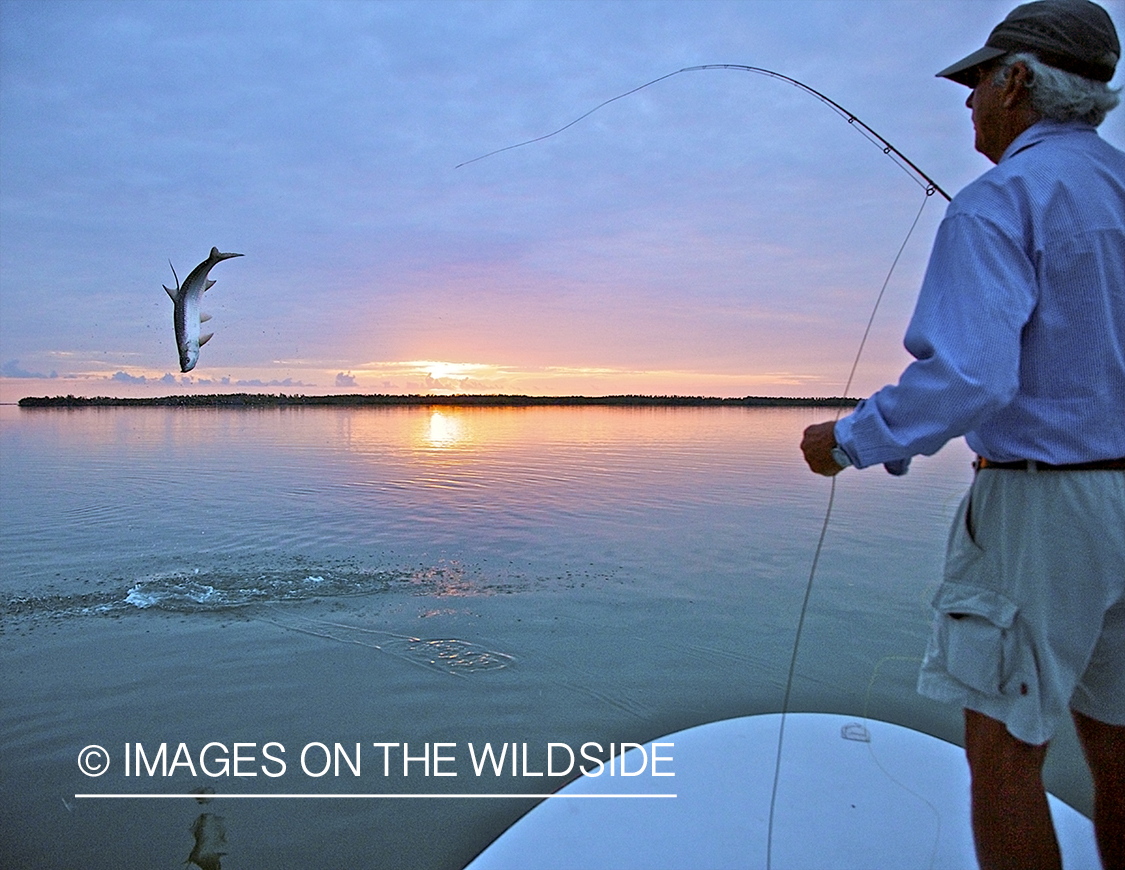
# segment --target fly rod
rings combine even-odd
[[[792,77],[764,68],[738,64],[707,64],[683,68],[659,77],[604,101],[563,126],[549,133],[497,149],[458,164],[456,169],[501,153],[548,139],[568,129],[603,107],[674,76],[684,73],[711,70],[733,70],[758,74],[788,83],[813,96],[831,108],[915,179],[925,187],[928,196],[936,192],[949,201],[951,197],[928,175],[891,143],[857,116],[818,90]]]

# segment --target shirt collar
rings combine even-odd
[[[1016,137],[1001,156],[1000,163],[1046,139],[1078,132],[1091,132],[1096,133],[1096,128],[1091,124],[1077,121],[1061,122],[1049,119],[1043,119],[1033,124]]]

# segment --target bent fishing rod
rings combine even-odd
[[[815,97],[829,107],[843,118],[917,181],[922,180],[928,196],[936,192],[949,201],[950,197],[940,186],[897,148],[857,116],[818,90],[792,77],[764,68],[738,64],[706,64],[683,68],[659,77],[604,101],[560,128],[549,133],[492,151],[458,164],[457,169],[500,153],[548,139],[568,129],[605,106],[679,74],[691,72],[714,70],[732,70],[757,74],[785,82]]]

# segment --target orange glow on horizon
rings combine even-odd
[[[281,368],[213,370],[183,374],[125,368],[117,372],[91,371],[50,378],[0,378],[0,402],[13,403],[25,396],[61,395],[134,397],[248,392],[317,395],[345,393],[445,395],[461,394],[576,395],[663,395],[737,397],[752,395],[777,396],[832,396],[842,391],[843,371],[832,377],[801,371],[738,372],[659,369],[648,370],[608,366],[529,366],[435,360],[381,361],[339,366],[326,362],[289,360]],[[851,393],[861,396],[887,382],[879,373],[869,374],[864,384],[863,367]]]

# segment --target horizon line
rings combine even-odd
[[[211,394],[177,394],[151,397],[77,396],[28,396],[18,399],[17,406],[25,408],[133,406],[138,407],[266,407],[289,406],[426,406],[471,407],[594,406],[670,407],[733,406],[770,407],[845,407],[857,405],[860,399],[848,397],[796,397],[762,396],[726,397],[668,394],[617,394],[597,396],[572,395],[556,396],[494,393],[422,394],[353,393],[317,395],[275,393],[215,393]]]

